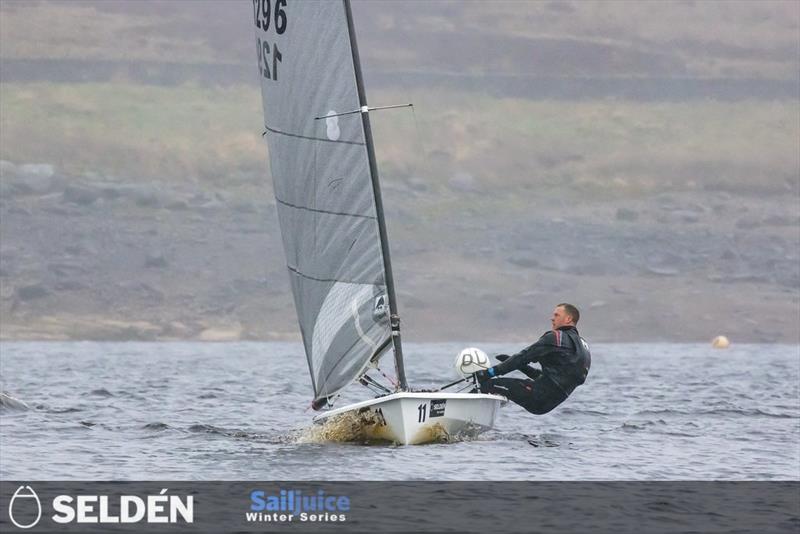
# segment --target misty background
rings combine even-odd
[[[581,332],[590,341],[706,341],[721,333],[736,341],[800,343],[800,5],[796,2],[352,1],[369,102],[373,106],[413,103],[415,108],[371,113],[405,340],[531,341],[548,327],[552,306],[566,300],[582,309]],[[173,340],[299,340],[269,178],[250,1],[1,1],[0,12],[0,339]]]

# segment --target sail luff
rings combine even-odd
[[[364,86],[351,8],[349,0],[343,0],[347,22],[352,54],[359,101],[362,110],[360,114],[363,122],[364,133],[375,202],[380,241],[383,259],[392,333],[392,339],[397,377],[401,390],[407,390],[408,386],[405,374],[400,329],[399,317],[387,233],[377,163],[371,130],[366,92]]]

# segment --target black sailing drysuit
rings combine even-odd
[[[537,342],[490,369],[485,374],[481,372],[479,377],[481,392],[499,394],[520,405],[530,412],[536,414],[543,414],[552,410],[567,398],[577,386],[585,382],[591,363],[591,357],[588,346],[574,326],[564,326],[544,334]],[[508,378],[488,378],[506,374],[515,370],[519,370],[535,380]],[[530,366],[530,364],[538,361],[542,367],[541,371]]]

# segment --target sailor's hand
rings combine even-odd
[[[488,381],[490,378],[495,376],[494,369],[492,368],[488,368],[490,369],[477,371],[474,375],[477,381],[481,383]]]
[[[475,379],[476,379],[478,383],[482,383],[488,380],[489,378],[487,371],[483,370],[481,370],[474,373]]]
[[[502,363],[510,358],[510,356],[505,354],[498,354],[500,355],[496,355],[495,357],[498,361]]]

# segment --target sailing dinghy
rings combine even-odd
[[[474,434],[492,427],[503,397],[478,393],[416,392],[409,387],[405,375],[400,326],[369,113],[362,77],[349,0],[303,0],[252,0],[265,125],[278,216],[293,296],[314,392],[312,407],[317,410],[330,406],[341,391],[356,381],[372,391],[376,398],[326,411],[313,419],[321,424],[340,416],[364,416],[369,437],[404,444],[420,444],[462,434]],[[389,385],[376,376],[388,377],[378,366],[383,356],[392,352],[396,377]]]

